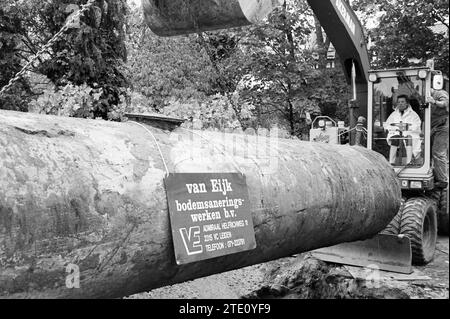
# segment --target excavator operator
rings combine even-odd
[[[415,158],[420,154],[421,150],[420,132],[421,126],[421,121],[419,116],[412,108],[409,102],[409,99],[407,95],[399,95],[397,98],[397,105],[394,111],[389,116],[384,125],[386,130],[388,130],[387,141],[390,146],[389,162],[393,165],[395,165],[397,151],[400,146],[400,143],[404,143],[406,151],[406,165],[412,161],[413,154]]]

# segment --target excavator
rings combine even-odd
[[[351,144],[358,144],[380,153],[388,160],[395,156],[395,161],[392,165],[402,189],[403,203],[398,213],[386,229],[373,238],[363,241],[342,244],[317,250],[313,252],[316,257],[326,261],[345,264],[368,267],[374,265],[380,269],[403,273],[412,273],[412,264],[423,265],[433,260],[437,237],[438,228],[443,233],[448,234],[448,188],[442,191],[434,188],[433,165],[431,154],[431,108],[424,99],[431,94],[431,89],[439,90],[443,88],[443,75],[429,62],[426,66],[394,69],[371,70],[364,32],[360,22],[347,1],[343,0],[306,0],[332,43],[341,61],[347,82],[353,86],[353,98],[350,104],[350,128],[359,127],[359,131],[365,133],[366,139],[351,138]],[[245,26],[262,21],[277,7],[283,4],[283,0],[141,0],[146,22],[152,31],[159,36],[172,36]],[[414,111],[419,115],[421,122],[420,128],[412,129],[412,123],[388,123],[387,119],[392,112],[398,95],[407,95]],[[419,151],[411,156],[404,138],[408,135],[413,135]],[[393,130],[399,138],[399,148],[393,150],[387,139],[388,132]]]

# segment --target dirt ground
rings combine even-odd
[[[389,277],[389,272],[376,282],[358,279],[353,276],[345,266],[326,263],[313,258],[309,253],[302,254],[219,274],[214,275],[175,285],[164,287],[147,292],[130,296],[127,298],[140,299],[204,299],[275,298],[315,299],[324,298],[352,298],[365,299],[369,298],[398,299],[449,299],[449,237],[439,237],[434,260],[426,266],[413,268],[416,280],[395,280]]]
[[[414,292],[414,296],[420,298],[449,298],[449,237],[439,237],[438,239],[434,261],[425,266],[415,268],[432,278],[431,280],[423,282],[412,282],[411,285],[418,288]]]

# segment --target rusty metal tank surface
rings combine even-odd
[[[281,4],[281,0],[195,0],[191,1],[181,0],[142,0],[142,6],[146,22],[154,33],[161,36],[169,36],[215,30],[220,29],[225,29],[244,26],[261,21],[269,15],[275,7]]]
[[[198,131],[194,135],[181,128],[171,132],[147,126],[158,141],[169,170],[173,172],[241,172],[246,174],[257,247],[253,250],[178,266],[174,257],[167,203],[163,180],[166,173],[162,159],[150,134],[134,123],[120,123],[49,116],[0,110],[0,297],[27,298],[97,298],[120,297],[166,285],[189,280],[343,242],[369,238],[384,228],[399,210],[401,191],[392,169],[380,154],[358,147],[331,145],[257,136]],[[70,288],[66,281],[75,264],[80,270],[80,288]],[[197,134],[203,134],[203,138],[196,138]]]

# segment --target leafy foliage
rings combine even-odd
[[[4,0],[0,0],[0,84],[0,88],[8,84],[9,80],[21,69],[21,58],[23,55],[22,49],[20,47],[20,37],[16,30],[23,30],[22,21],[18,15],[12,14],[10,4]],[[27,105],[29,98],[29,93],[30,89],[29,84],[25,79],[21,79],[17,85],[3,96],[0,96],[0,109],[6,109],[24,111],[27,109]]]
[[[168,115],[175,116],[192,120],[196,128],[214,128],[221,129],[230,128],[232,129],[242,127],[233,109],[230,105],[228,98],[224,95],[216,94],[200,102],[195,100],[183,102],[176,100],[173,101],[163,109],[163,113]]]
[[[306,14],[309,10],[305,1],[288,1],[284,6],[271,14],[266,24],[251,27],[246,38],[243,42],[243,50],[248,58],[249,64],[245,67],[250,73],[243,82],[240,90],[241,100],[255,106],[257,119],[256,126],[270,126],[277,122],[288,125],[291,134],[299,134],[306,125],[303,119],[306,111],[317,111],[318,107],[317,103],[302,94],[307,84],[307,79],[313,72],[313,62],[310,52],[304,48],[312,29],[311,21]]]
[[[423,65],[427,59],[435,58],[435,68],[449,75],[449,41],[448,37],[449,17],[448,1],[444,0],[434,1],[428,0],[424,1],[415,0],[411,1],[403,0],[390,1],[386,0],[357,0],[352,2],[356,10],[360,11],[366,26],[380,12],[378,24],[373,28],[368,28],[368,32],[375,44],[373,50],[375,59],[374,67],[379,68],[411,66],[411,59],[421,59]],[[436,25],[440,25],[439,30]]]
[[[196,35],[165,38],[154,35],[144,22],[141,10],[132,5],[128,16],[127,37],[128,61],[124,68],[124,72],[129,80],[133,89],[147,98],[149,110],[162,110],[171,101],[178,100],[183,103],[188,100],[202,100],[209,94],[213,94],[210,84],[211,75],[214,74],[207,57],[195,40]]]
[[[240,52],[237,48],[238,38],[235,33],[228,31],[164,38],[154,35],[143,21],[142,12],[132,5],[128,17],[127,34],[128,61],[125,66],[124,71],[132,86],[134,94],[140,101],[131,104],[126,110],[137,112],[160,112],[171,116],[175,116],[192,120],[202,127],[231,128],[244,125],[251,116],[251,112],[237,103],[235,88],[242,75],[239,71],[240,61],[236,55]]]
[[[119,70],[120,63],[126,59],[126,49],[124,43],[124,29],[126,9],[126,0],[96,0],[95,4],[79,20],[72,23],[70,29],[57,40],[46,54],[40,57],[39,65],[34,66],[30,71],[40,73],[51,79],[57,87],[65,87],[72,84],[76,86],[86,84],[92,87],[102,87],[102,102],[93,105],[93,111],[89,110],[77,114],[92,114],[107,119],[109,110],[120,103],[120,96],[127,82]],[[13,33],[17,40],[16,49],[13,53],[17,60],[19,68],[60,30],[70,15],[86,2],[85,0],[66,0],[32,1],[14,0],[8,3],[2,14],[3,20],[16,20],[20,22],[18,27],[14,29]]]
[[[137,107],[138,111],[155,111],[200,121],[204,127],[234,127],[238,123],[242,128],[253,127],[270,127],[275,124],[288,127],[292,134],[302,135],[308,131],[308,126],[305,120],[305,113],[321,114],[321,108],[336,109],[346,104],[348,89],[344,78],[339,72],[322,68],[318,70],[314,68],[316,62],[312,57],[312,52],[306,44],[316,27],[307,3],[302,0],[290,0],[286,6],[273,13],[265,24],[248,27],[178,37],[162,38],[154,36],[143,22],[141,14],[136,8],[132,8],[128,17],[127,45],[129,58],[126,67],[126,74],[136,92],[147,99],[147,108]],[[324,40],[324,46],[330,41]]]
[[[31,110],[46,113],[120,120],[125,111],[134,112],[156,111],[197,121],[203,128],[270,127],[275,124],[287,127],[290,133],[298,136],[306,134],[309,128],[305,118],[307,111],[313,115],[322,113],[341,120],[347,120],[347,104],[349,89],[339,62],[334,69],[326,69],[326,55],[330,42],[304,0],[289,0],[271,15],[265,23],[242,28],[167,38],[154,36],[144,22],[140,8],[133,5],[128,9],[125,0],[97,0],[94,7],[62,37],[31,71],[42,74],[55,85],[39,91],[33,81],[22,79],[7,96],[0,99],[0,108],[26,110],[30,99],[36,94],[41,95],[30,104]],[[411,58],[427,59],[435,57],[436,67],[448,73],[448,9],[446,1],[356,0],[352,3],[360,14],[375,45],[373,67],[394,67],[408,65]],[[27,60],[58,31],[75,8],[87,0],[11,0],[1,0],[0,13],[0,84],[5,85]],[[447,33],[437,33],[433,26],[438,22],[446,28]],[[376,15],[380,21],[375,28],[369,28],[369,22]],[[315,35],[315,45],[309,45]]]
[[[95,102],[99,101],[103,93],[103,88],[93,89],[86,84],[78,86],[72,84],[68,84],[55,91],[51,90],[46,90],[35,100],[31,102],[29,111],[37,113],[57,115],[66,116],[92,118],[94,109],[93,106]]]

